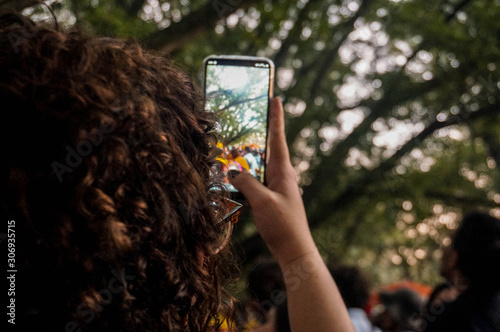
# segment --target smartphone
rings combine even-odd
[[[205,108],[217,114],[219,120],[216,129],[220,135],[220,140],[217,144],[219,151],[214,170],[224,187],[236,197],[240,196],[236,188],[229,183],[226,173],[231,170],[247,171],[265,185],[266,171],[266,154],[268,130],[268,116],[271,99],[273,95],[274,65],[270,59],[260,57],[212,55],[204,59],[204,80]]]

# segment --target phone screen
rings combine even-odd
[[[204,60],[204,88],[206,100],[205,105],[206,109],[216,113],[219,119],[216,130],[222,135],[218,144],[219,152],[215,170],[224,186],[231,192],[238,192],[227,180],[227,172],[231,170],[246,171],[265,184],[266,153],[269,103],[273,91],[274,65],[269,59],[262,58],[231,56],[210,56]]]

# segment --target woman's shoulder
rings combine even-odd
[[[468,293],[460,295],[455,301],[448,304],[443,313],[427,321],[423,332],[446,331],[454,331],[473,332],[477,331],[486,332],[500,332],[500,326],[498,324],[500,321],[500,292],[497,292],[491,299],[480,305],[476,302],[477,298]]]

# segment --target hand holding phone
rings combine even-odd
[[[221,140],[217,143],[221,153],[217,158],[216,171],[219,175],[222,183],[230,192],[238,193],[237,189],[228,182],[227,172],[231,170],[246,171],[265,184],[266,155],[268,124],[269,102],[273,93],[274,65],[271,60],[265,58],[237,56],[209,56],[204,61],[204,90],[206,99],[205,104],[206,109],[218,114],[219,120],[216,130],[221,134]]]

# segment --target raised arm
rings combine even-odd
[[[268,184],[266,188],[248,173],[241,173],[230,180],[233,185],[245,195],[252,209],[258,231],[281,266],[284,276],[287,289],[288,306],[291,328],[293,332],[305,331],[325,332],[338,331],[354,331],[346,308],[338,290],[314,243],[308,224],[302,200],[299,191],[294,170],[291,164],[285,136],[283,107],[279,98],[275,98],[272,102],[269,121],[269,161],[267,167],[267,174]]]

